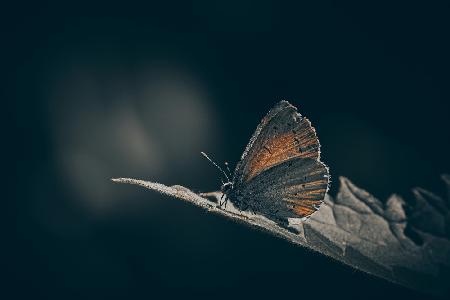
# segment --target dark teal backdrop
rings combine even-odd
[[[330,167],[333,180],[331,194],[337,193],[338,176],[346,176],[384,201],[393,191],[409,199],[410,189],[418,185],[444,195],[439,175],[450,171],[449,106],[449,6],[445,3],[317,1],[294,2],[226,1],[105,2],[49,3],[38,2],[10,5],[2,9],[2,39],[4,132],[2,147],[6,161],[2,247],[2,299],[155,299],[203,297],[214,298],[366,299],[411,298],[422,299],[426,296],[355,271],[322,256],[294,246],[282,240],[204,212],[185,203],[135,187],[112,184],[108,178],[126,176],[188,186],[199,192],[218,189],[220,183],[216,170],[199,155],[203,150],[219,162],[228,161],[234,166],[261,118],[277,100],[288,99],[314,123],[322,145],[323,159]]]

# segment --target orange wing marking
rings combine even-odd
[[[248,172],[245,180],[248,181],[263,171],[269,168],[282,163],[292,158],[307,158],[318,159],[320,146],[314,130],[311,126],[311,123],[304,117],[300,122],[299,126],[295,129],[286,133],[280,135],[270,140],[263,146],[263,150],[256,154],[248,164]]]

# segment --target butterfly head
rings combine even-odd
[[[221,187],[221,191],[223,194],[227,194],[228,193],[232,190],[233,186],[233,183],[231,182],[228,182],[224,183]]]

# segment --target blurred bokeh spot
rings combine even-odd
[[[214,144],[218,133],[217,120],[207,90],[200,79],[188,70],[172,65],[156,62],[142,68],[133,80],[118,70],[103,70],[97,66],[77,66],[69,67],[54,80],[58,83],[51,88],[51,128],[61,174],[68,185],[73,187],[86,207],[95,211],[101,211],[116,203],[117,198],[122,200],[126,196],[111,187],[110,178],[128,176],[138,178],[150,178],[161,180],[173,173],[186,174],[193,171],[201,150]]]

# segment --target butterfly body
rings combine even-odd
[[[260,123],[245,150],[234,172],[233,179],[222,186],[222,191],[227,199],[241,210],[248,210],[265,216],[274,221],[285,224],[289,218],[303,218],[308,217],[318,209],[322,202],[328,189],[329,179],[328,169],[320,160],[320,145],[314,129],[309,121],[298,113],[296,108],[286,101],[281,101],[270,110]]]

